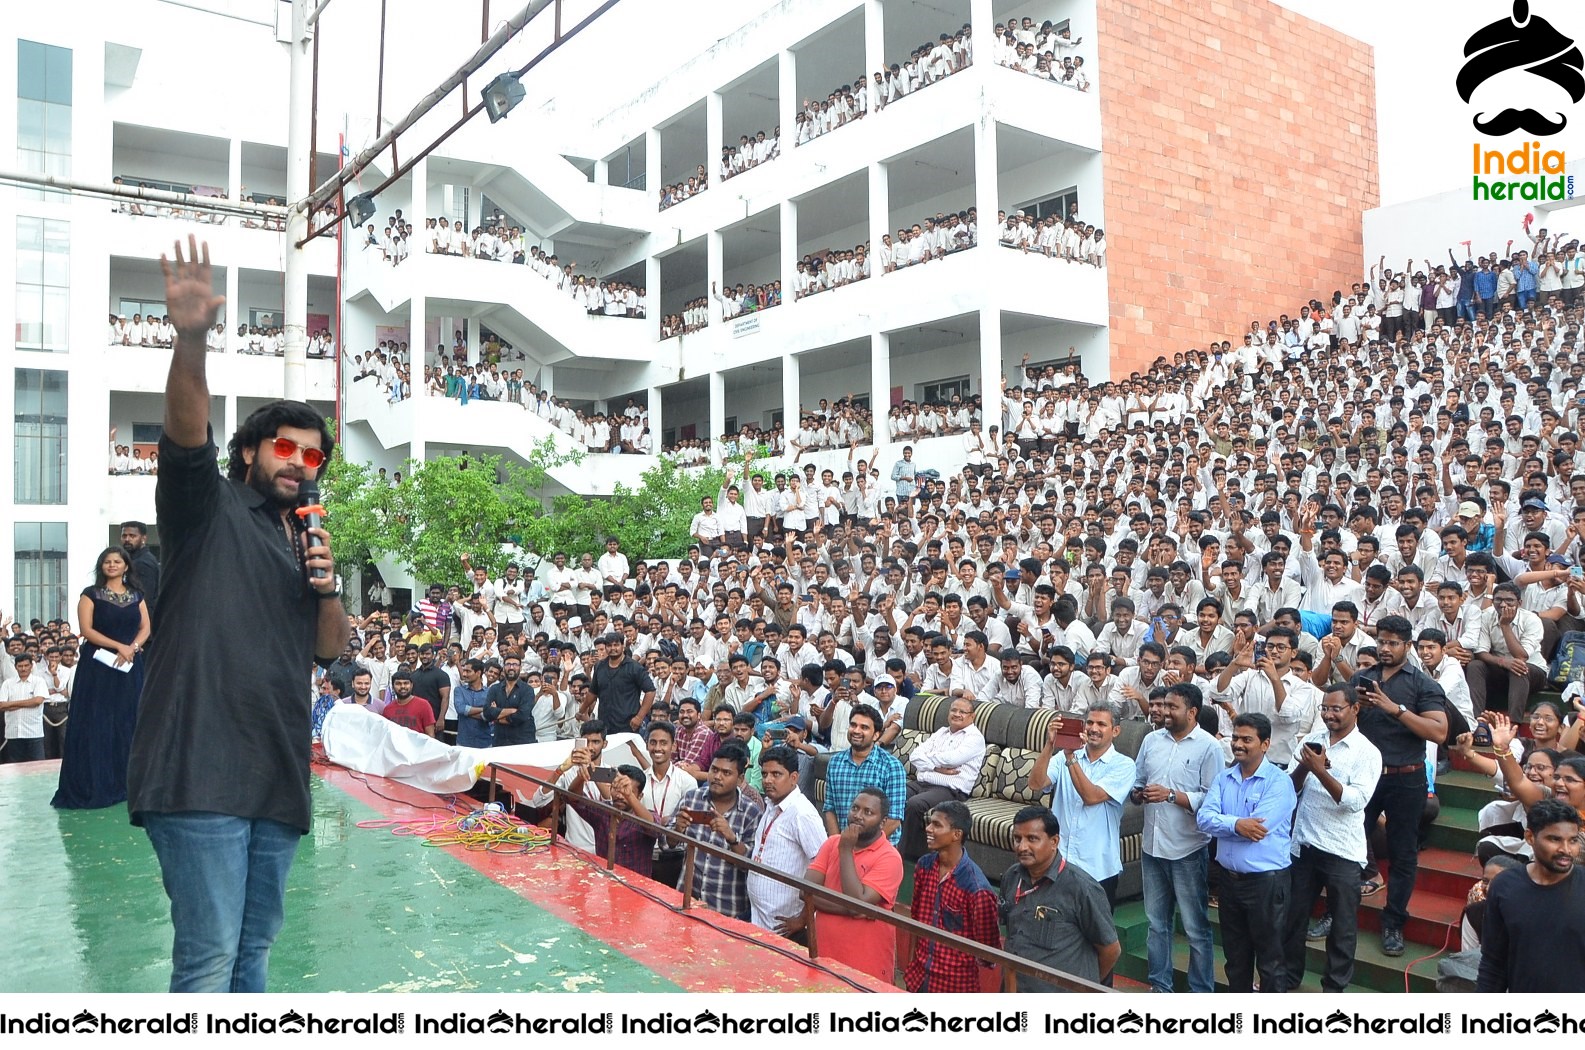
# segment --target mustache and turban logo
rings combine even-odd
[[[1511,17],[1489,24],[1472,35],[1465,44],[1466,62],[1455,81],[1459,95],[1467,103],[1479,86],[1500,73],[1518,68],[1560,86],[1576,104],[1585,98],[1585,58],[1573,41],[1545,19],[1530,13],[1528,0],[1514,0]],[[1488,116],[1482,111],[1472,121],[1481,133],[1498,137],[1520,129],[1539,136],[1556,134],[1566,128],[1567,117],[1559,111],[1554,120],[1532,108],[1507,108]]]

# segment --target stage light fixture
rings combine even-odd
[[[362,193],[348,200],[346,207],[347,216],[354,227],[362,227],[376,212],[372,194]]]
[[[499,75],[483,89],[483,103],[491,123],[495,123],[507,116],[511,109],[524,99],[526,93],[517,74],[508,72]]]

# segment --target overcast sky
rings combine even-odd
[[[1286,0],[1285,6],[1348,34],[1375,48],[1381,201],[1392,204],[1469,184],[1472,114],[1496,97],[1511,105],[1528,104],[1549,114],[1570,104],[1564,92],[1521,71],[1503,74],[1482,87],[1472,108],[1460,99],[1454,87],[1465,39],[1480,26],[1507,15],[1510,5],[1500,0],[1447,0],[1431,5],[1362,0]],[[600,19],[598,39],[593,29],[535,72],[549,77],[558,94],[575,90],[591,106],[632,97],[679,64],[772,5],[768,0],[626,0]],[[480,5],[470,0],[422,6],[427,17],[413,17],[420,0],[389,0],[385,114],[402,113],[477,47]],[[324,15],[330,59],[322,69],[322,102],[329,109],[339,97],[371,106],[380,0],[335,0]],[[1575,0],[1533,0],[1532,10],[1566,34],[1585,41],[1585,5]],[[489,73],[526,62],[548,41],[548,14],[485,69]],[[1569,130],[1548,142],[1585,156],[1585,107],[1581,105]],[[1298,38],[1279,60],[1299,64],[1314,60],[1316,41]],[[267,14],[275,0],[209,0],[214,6]],[[598,0],[564,0],[564,25],[570,25],[598,5]],[[491,0],[491,17],[497,23],[524,0]],[[1338,147],[1347,148],[1346,128],[1338,130]],[[1325,124],[1328,115],[1317,111],[1310,118]],[[1096,74],[1104,82],[1104,62]]]

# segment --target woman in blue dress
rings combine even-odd
[[[95,585],[84,590],[79,599],[77,617],[83,644],[74,684],[57,791],[51,804],[59,809],[107,808],[126,801],[129,754],[144,674],[142,647],[151,633],[148,607],[131,574],[131,559],[123,547],[111,546],[98,556]]]

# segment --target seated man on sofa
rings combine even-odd
[[[942,802],[964,800],[969,796],[979,775],[987,750],[986,738],[974,722],[974,701],[958,696],[950,702],[948,725],[937,730],[911,753],[909,760],[915,771],[915,779],[908,781],[904,821],[902,854],[906,861],[915,862],[926,852],[925,821],[930,811]]]

